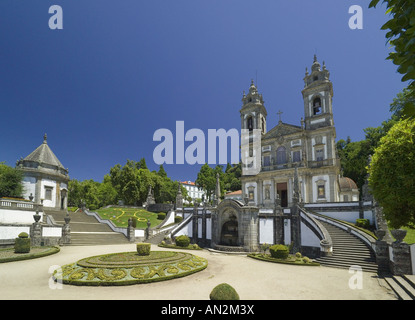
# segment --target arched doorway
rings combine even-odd
[[[232,215],[228,218],[230,219],[224,223],[221,230],[221,234],[220,243],[221,245],[232,246],[237,246],[238,244],[238,223],[236,215]]]

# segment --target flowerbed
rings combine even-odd
[[[38,258],[46,256],[57,253],[60,251],[59,247],[31,247],[29,253],[15,253],[15,249],[13,248],[0,249],[0,263],[16,261]]]
[[[313,261],[306,257],[297,257],[294,255],[289,255],[286,259],[282,259],[274,258],[269,254],[255,253],[248,254],[248,258],[249,257],[260,260],[269,262],[278,263],[297,265],[316,266],[321,265],[317,262]]]
[[[187,253],[167,251],[153,251],[148,255],[144,256],[140,256],[135,252],[130,252],[116,253],[86,258],[75,263],[62,266],[61,273],[57,270],[54,275],[55,280],[61,279],[64,284],[95,286],[128,285],[134,284],[168,280],[189,275],[202,270],[206,268],[208,263],[206,259]]]

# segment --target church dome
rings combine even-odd
[[[358,189],[357,184],[351,179],[347,177],[342,177],[339,179],[339,183],[340,191],[348,191]]]
[[[62,175],[68,176],[68,169],[65,169],[62,164],[50,148],[47,143],[47,137],[45,133],[43,143],[25,158],[17,161],[16,166],[28,170],[45,170]]]

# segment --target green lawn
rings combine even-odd
[[[411,229],[404,227],[405,228],[401,228],[407,230],[407,234],[403,241],[409,244],[414,244],[415,242],[415,229]]]
[[[136,229],[143,229],[147,228],[147,221],[149,220],[151,223],[151,228],[153,228],[161,223],[164,220],[158,220],[157,218],[158,214],[150,212],[140,208],[129,208],[113,207],[109,208],[104,208],[96,210],[96,211],[103,219],[107,219],[112,221],[116,226],[121,227],[128,227],[128,219],[131,217],[137,217],[137,224]]]

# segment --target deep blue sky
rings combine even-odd
[[[44,132],[48,134],[49,145],[73,178],[101,180],[115,164],[145,158],[150,169],[158,169],[152,158],[154,148],[160,143],[153,141],[153,133],[160,128],[175,130],[176,121],[184,120],[186,129],[240,129],[240,109],[243,90],[248,90],[251,79],[257,79],[258,89],[263,95],[268,113],[268,130],[277,124],[277,111],[281,109],[283,122],[299,125],[304,112],[301,91],[306,66],[310,69],[315,53],[320,62],[325,61],[334,87],[333,110],[338,139],[360,140],[364,138],[363,128],[378,126],[390,116],[389,105],[405,85],[393,64],[385,59],[390,49],[380,28],[387,19],[384,6],[368,9],[369,1],[319,0],[150,0],[80,0],[62,1],[0,0],[0,160],[14,167],[16,159],[26,156],[42,143]],[[164,167],[173,180],[194,180],[201,166],[169,165]],[[48,28],[49,7],[55,4],[63,7],[63,30],[52,30]],[[350,30],[348,8],[355,3],[363,7],[363,30]]]

